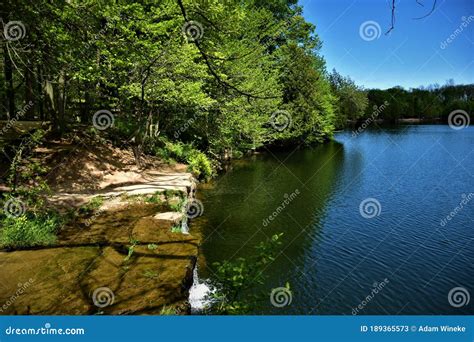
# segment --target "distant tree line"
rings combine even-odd
[[[456,110],[462,110],[471,116],[474,111],[474,85],[454,85],[454,81],[448,81],[445,85],[441,86],[436,84],[425,87],[414,88],[406,90],[401,87],[394,87],[386,90],[372,89],[367,91],[368,103],[364,117],[371,117],[376,109],[375,107],[386,102],[389,104],[377,115],[377,119],[382,119],[387,122],[396,122],[401,119],[412,118],[416,118],[427,121],[433,121],[446,122],[450,113]]]

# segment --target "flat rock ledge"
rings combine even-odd
[[[180,224],[184,219],[185,221],[185,217],[184,213],[180,212],[162,212],[164,213],[159,213],[154,216],[154,220],[168,221],[172,222],[174,224]]]
[[[119,183],[112,183],[103,188],[90,191],[72,192],[56,192],[47,199],[51,204],[59,206],[78,207],[87,203],[94,197],[100,196],[107,199],[116,198],[123,196],[130,196],[149,195],[170,190],[182,192],[189,197],[193,197],[196,187],[196,181],[191,173],[176,173],[148,172],[146,179],[137,180],[131,177],[129,181],[125,179],[121,178]]]
[[[186,218],[181,212],[171,212],[160,204],[130,202],[125,206],[112,206],[86,218],[82,218],[62,229],[55,244],[50,246],[29,248],[21,250],[0,252],[0,266],[2,277],[0,288],[0,315],[68,315],[101,314],[113,315],[130,314],[160,314],[164,313],[185,314],[190,312],[188,298],[201,237],[199,231],[186,234],[173,232],[171,228]],[[192,176],[186,173],[162,176],[147,183],[119,185],[93,193],[69,194],[64,193],[56,194],[54,199],[77,204],[99,195],[111,199],[122,194],[152,194],[158,191],[173,190],[182,191],[190,197],[194,196],[195,182]]]

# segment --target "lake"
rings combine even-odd
[[[213,262],[244,257],[253,253],[256,244],[279,232],[284,233],[279,257],[263,272],[267,278],[264,284],[253,291],[267,294],[260,306],[254,309],[253,314],[333,314],[338,315],[367,314],[474,314],[474,299],[465,302],[474,295],[474,126],[456,130],[444,125],[409,125],[397,127],[367,130],[354,137],[351,131],[338,132],[332,142],[313,148],[282,152],[267,152],[234,162],[226,173],[200,189],[198,195],[204,206],[204,214],[193,222],[191,228],[201,229],[205,240],[202,253],[207,266],[200,269],[200,276],[219,286],[212,267]],[[282,307],[273,306],[269,296],[272,289],[284,286],[288,281],[291,289],[291,303]]]

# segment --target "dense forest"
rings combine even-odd
[[[386,102],[388,106],[378,113],[378,118],[393,121],[406,117],[429,118],[445,118],[452,109],[473,110],[473,86],[446,86],[406,90],[397,87],[386,90],[366,90],[358,86],[348,77],[326,70],[324,58],[320,53],[321,43],[313,24],[306,22],[296,0],[202,1],[175,0],[107,1],[88,0],[82,1],[37,1],[20,0],[2,5],[2,72],[0,78],[0,120],[50,121],[54,134],[61,134],[74,127],[85,125],[104,131],[120,143],[132,145],[138,158],[144,152],[179,159],[211,173],[208,158],[216,160],[238,156],[266,145],[290,145],[318,143],[331,138],[333,131],[344,127],[348,121],[356,122],[372,115],[374,110]]]
[[[73,124],[91,124],[94,119],[102,119],[96,125],[113,125],[114,135],[131,140],[140,149],[154,150],[155,145],[170,140],[188,143],[212,156],[254,149],[269,143],[319,142],[330,137],[334,127],[334,105],[337,101],[326,76],[324,59],[318,53],[321,44],[314,31],[315,27],[304,20],[301,8],[292,1],[159,1],[20,1],[9,3],[2,8],[4,32],[2,90],[2,119],[10,119],[21,112],[21,120],[50,120],[55,132],[63,132]]]

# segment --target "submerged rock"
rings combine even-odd
[[[156,215],[161,206],[154,204],[137,203],[115,210],[103,212],[87,225],[78,222],[62,230],[59,236],[57,245],[9,252],[0,252],[1,282],[0,291],[0,314],[78,315],[83,314],[160,314],[164,308],[176,308],[173,313],[187,313],[190,309],[188,302],[189,290],[193,283],[193,272],[197,259],[200,236],[195,233],[187,235],[171,231],[176,221],[183,218],[183,214],[166,212]],[[28,281],[28,287],[23,286]]]

